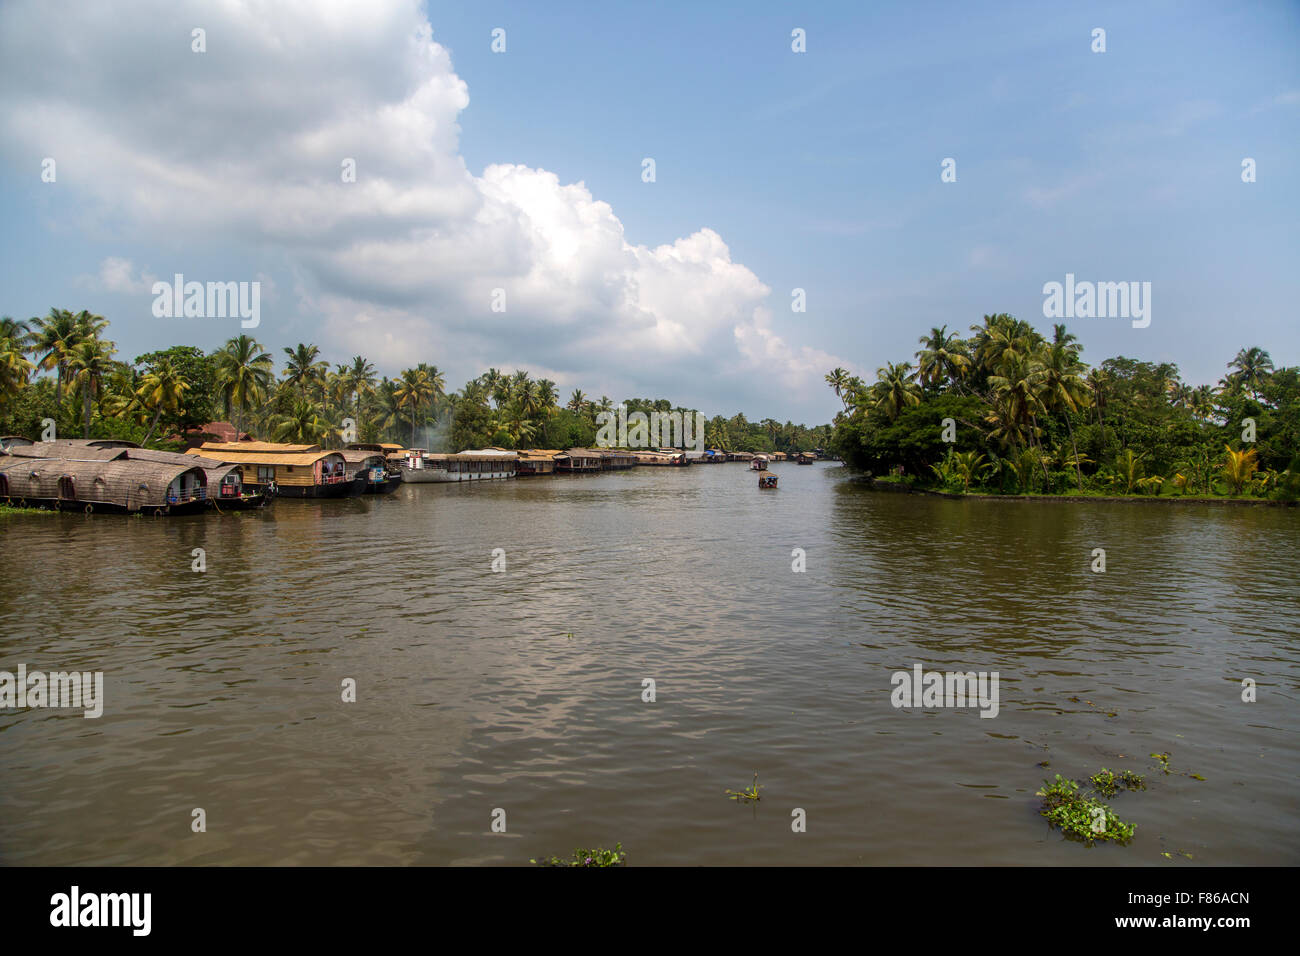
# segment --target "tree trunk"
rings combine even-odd
[[[83,439],[89,439],[91,416],[92,396],[91,385],[87,381],[84,399],[84,430]]]
[[[141,443],[143,445],[147,445],[156,427],[161,415],[162,407],[160,404],[151,423],[149,430]]]
[[[1081,493],[1083,491],[1081,469],[1078,457],[1077,446],[1074,436],[1068,410],[1066,410],[1065,416],[1071,440],[1073,453],[1074,453],[1076,470],[1078,481],[1078,486]]]

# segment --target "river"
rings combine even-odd
[[[0,710],[0,863],[15,864],[526,864],[530,858],[621,842],[631,864],[1054,864],[1111,865],[1294,864],[1300,861],[1296,784],[1300,743],[1300,513],[1295,509],[955,500],[871,492],[834,463],[779,464],[780,489],[764,492],[741,463],[451,485],[404,485],[390,498],[279,502],[262,512],[157,519],[77,514],[0,516],[0,669],[103,671],[104,716],[54,709]],[[1068,842],[1038,815],[1035,791],[1053,773],[1080,778],[1104,766],[1147,773],[1148,790],[1114,797],[1115,812],[1138,827],[1129,846]],[[891,676],[919,664],[926,670],[998,672],[1000,709],[988,719],[975,707],[893,707]],[[757,774],[760,802],[728,800]],[[1242,702],[1242,679],[1256,680],[1256,702]],[[1106,573],[1093,573],[1093,549],[1106,549]],[[192,571],[194,548],[204,548],[206,571]],[[356,702],[344,702],[344,680],[356,681]],[[1152,752],[1170,753],[1166,775]],[[200,807],[207,831],[191,828]]]

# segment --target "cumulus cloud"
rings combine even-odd
[[[79,277],[79,283],[87,287],[117,293],[141,295],[150,291],[157,277],[146,271],[141,271],[137,276],[132,260],[120,257],[107,257],[101,262],[98,274],[94,276],[87,275]]]
[[[0,112],[10,159],[27,163],[32,153],[57,159],[60,183],[86,194],[103,217],[137,241],[187,235],[271,255],[294,271],[298,313],[320,323],[318,342],[327,352],[366,353],[390,373],[421,358],[437,362],[456,380],[490,365],[549,369],[560,382],[593,376],[626,394],[688,395],[705,371],[722,369],[743,391],[753,368],[763,368],[789,389],[821,399],[821,374],[844,360],[781,340],[763,303],[771,291],[752,271],[734,260],[722,236],[700,223],[684,238],[653,248],[629,241],[614,210],[580,182],[565,184],[547,170],[499,163],[472,174],[459,154],[459,123],[471,96],[415,0],[184,2],[79,5],[19,0],[0,9],[0,72],[8,91]],[[111,256],[99,270],[104,288],[136,293],[147,280],[127,260]],[[191,50],[191,29],[204,28],[206,53]],[[163,271],[200,271],[170,259]],[[355,182],[344,181],[344,167],[355,167]]]

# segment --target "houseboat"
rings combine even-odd
[[[21,505],[51,507],[61,510],[83,510],[87,515],[98,511],[162,515],[176,515],[199,511],[206,507],[207,478],[204,469],[197,465],[131,460],[109,453],[115,450],[84,448],[87,453],[98,451],[101,455],[75,458],[6,456],[0,460],[0,500]]]
[[[758,480],[758,485],[759,489],[777,489],[778,477],[775,473],[760,473]]]
[[[756,471],[762,472],[768,470],[769,460],[767,456],[762,454],[755,454],[750,461],[750,469]]]
[[[517,452],[494,449],[468,450],[453,454],[428,453],[418,449],[408,449],[402,467],[402,480],[409,482],[456,482],[512,478],[516,476],[519,457]]]
[[[698,460],[702,463],[722,463],[728,461],[728,456],[726,452],[720,449],[715,448],[711,448],[706,450]]]
[[[276,497],[297,498],[330,498],[347,497],[355,490],[347,477],[345,460],[340,452],[322,451],[318,445],[298,445],[247,441],[234,443],[206,443],[189,453],[218,461],[242,466],[244,485]]]
[[[556,457],[557,466],[556,471],[563,473],[590,473],[601,472],[603,465],[603,460],[599,452],[593,449],[571,448]]]
[[[816,460],[817,456],[811,452],[799,452],[796,458],[796,463],[799,465],[812,465]]]
[[[400,469],[390,471],[385,453],[379,446],[370,446],[376,450],[362,449],[351,446],[338,452],[345,460],[345,478],[352,485],[349,496],[353,497],[363,494],[389,494],[402,482]]]
[[[690,461],[684,452],[669,449],[637,451],[635,455],[639,466],[680,467],[689,465]]]
[[[564,454],[560,450],[537,449],[528,449],[519,451],[519,458],[517,466],[517,473],[519,477],[554,474],[557,469],[557,456]]]
[[[261,507],[269,502],[270,496],[263,491],[243,487],[243,466],[195,455],[136,448],[123,450],[126,460],[141,460],[159,463],[192,464],[203,469],[207,478],[208,504],[215,510],[242,510]]]

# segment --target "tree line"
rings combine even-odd
[[[1008,493],[1261,495],[1295,498],[1300,491],[1300,367],[1275,368],[1269,353],[1260,347],[1242,348],[1227,365],[1227,373],[1215,386],[1186,384],[1174,363],[1153,363],[1120,356],[1090,367],[1081,357],[1082,345],[1063,323],[1054,325],[1050,339],[1009,314],[985,315],[966,338],[941,326],[920,337],[915,362],[885,363],[870,386],[840,367],[825,376],[844,406],[835,419],[831,446],[848,464],[877,476],[902,475],[919,484],[956,490]]]
[[[264,440],[332,446],[351,436],[362,442],[388,442],[433,450],[456,450],[486,446],[562,448],[591,446],[597,439],[596,415],[617,409],[609,396],[594,400],[577,388],[565,401],[553,380],[490,368],[451,393],[438,366],[422,362],[390,379],[362,355],[332,366],[313,343],[283,348],[279,359],[254,338],[241,333],[210,353],[194,346],[175,346],[137,356],[132,363],[119,359],[104,316],[53,308],[48,315],[25,320],[0,318],[0,434],[41,435],[46,418],[55,421],[58,435],[124,439],[159,447],[184,447],[183,433],[219,419]],[[717,415],[706,423],[705,443],[733,451],[803,450],[824,445],[832,435],[829,424],[812,428],[768,419],[752,424],[741,413],[729,419]],[[627,410],[693,412],[665,399],[628,399]]]

